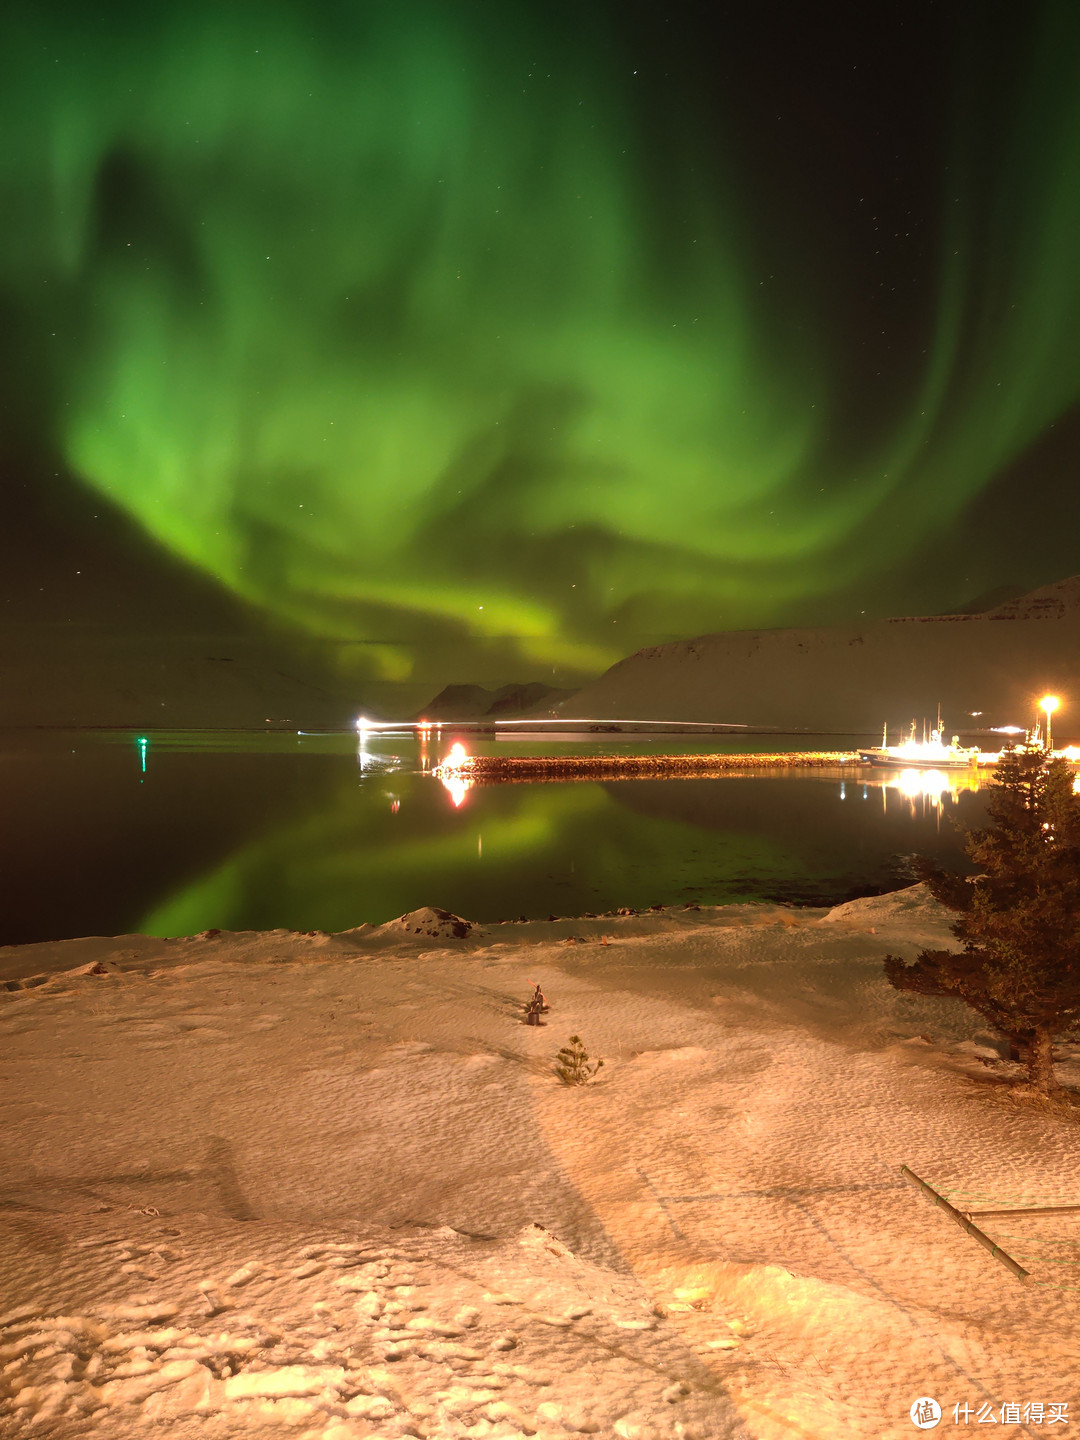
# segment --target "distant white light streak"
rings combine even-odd
[[[750,729],[745,722],[697,721],[670,719],[591,717],[540,717],[496,720],[481,716],[459,721],[439,721],[421,720],[413,722],[377,721],[361,716],[356,719],[355,727],[358,733],[418,733],[429,732],[433,729],[474,727],[499,729],[517,726],[532,729],[571,727],[589,724],[669,727],[674,726],[712,731],[719,729]]]

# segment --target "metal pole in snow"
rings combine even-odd
[[[985,1248],[1023,1283],[1030,1279],[1030,1273],[1004,1251],[971,1221],[905,1165],[901,1165],[899,1169],[902,1176],[936,1205],[943,1210],[967,1233]]]

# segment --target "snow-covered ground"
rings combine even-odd
[[[902,1163],[962,1204],[1080,1203],[1075,1122],[1009,1095],[1016,1074],[974,1016],[955,1005],[892,992],[881,977],[881,955],[950,941],[942,912],[920,888],[823,912],[747,906],[464,929],[429,912],[339,935],[223,934],[169,941],[133,936],[0,949],[0,1271],[0,1434],[350,1437],[567,1435],[635,1437],[899,1437],[915,1433],[908,1410],[918,1396],[935,1396],[951,1433],[991,1413],[999,1435],[1069,1433],[1047,1422],[1055,1404],[1080,1421],[1080,1215],[982,1223],[1033,1275],[1026,1286],[900,1177]],[[554,1075],[553,1056],[573,1033],[605,1064],[591,1085],[571,1089]],[[521,1007],[538,980],[552,1007],[542,1028],[524,1026]],[[1006,1406],[1043,1406],[1015,1425]],[[1060,1078],[1080,1084],[1066,1046]]]

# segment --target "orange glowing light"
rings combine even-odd
[[[460,776],[450,775],[442,775],[441,782],[449,794],[454,807],[458,809],[462,805],[471,786],[471,782]]]
[[[460,807],[473,783],[472,779],[462,772],[469,760],[468,754],[461,742],[455,742],[446,756],[433,772],[448,792],[455,807]]]
[[[1039,706],[1046,715],[1046,749],[1052,752],[1052,715],[1059,706],[1059,697],[1052,695],[1046,695],[1039,702]]]

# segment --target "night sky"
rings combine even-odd
[[[654,0],[317,0],[68,6],[6,2],[0,22],[0,474],[4,503],[0,590],[7,623],[221,627],[266,620],[291,633],[335,642],[371,680],[585,678],[649,641],[733,627],[828,622],[957,608],[1004,585],[1027,588],[1080,571],[1080,5],[664,3]]]

